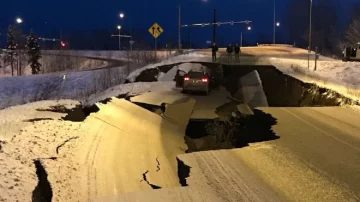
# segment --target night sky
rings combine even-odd
[[[89,31],[104,28],[114,27],[114,32],[116,32],[116,25],[120,23],[125,31],[133,27],[134,32],[147,33],[147,29],[156,21],[164,28],[165,32],[158,40],[164,40],[165,38],[177,36],[177,6],[180,2],[183,7],[183,24],[206,22],[211,22],[213,17],[213,9],[217,8],[218,21],[226,21],[249,20],[254,21],[251,32],[246,32],[246,26],[237,25],[235,26],[223,26],[219,28],[218,35],[218,40],[225,43],[239,40],[241,31],[244,30],[244,39],[253,40],[260,34],[264,34],[267,38],[271,39],[272,35],[273,9],[273,0],[105,0],[101,1],[97,0],[63,0],[59,1],[39,0],[8,0],[1,3],[0,22],[0,31],[4,32],[9,24],[14,23],[16,17],[21,17],[25,22],[21,25],[26,33],[33,27],[38,35],[49,36],[59,32],[60,28],[67,34],[77,31]],[[277,19],[282,23],[280,28],[278,28],[278,41],[285,41],[287,36],[286,21],[286,9],[291,0],[276,0],[277,10]],[[332,0],[337,5],[340,22],[345,24],[352,4],[358,0]],[[211,28],[194,28],[192,33],[193,39],[196,43],[203,44],[208,40],[211,40],[212,33]],[[182,33],[184,41],[189,37],[189,32],[185,28]],[[121,20],[118,16],[120,12],[125,12],[126,18]]]

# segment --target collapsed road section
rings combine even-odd
[[[199,199],[198,192],[204,192],[208,200],[229,201],[241,198],[250,201],[260,201],[271,198],[277,201],[282,196],[264,184],[244,165],[237,161],[237,151],[248,147],[250,143],[275,140],[279,141],[279,135],[274,132],[273,127],[278,124],[278,119],[256,107],[287,106],[337,106],[354,102],[335,93],[308,85],[286,76],[275,70],[262,69],[230,70],[223,67],[223,72],[220,87],[213,90],[209,96],[201,96],[194,94],[183,94],[176,88],[167,92],[149,92],[123,99],[113,98],[107,99],[83,111],[86,118],[82,123],[87,126],[88,134],[84,137],[79,137],[78,141],[82,143],[80,151],[83,164],[85,179],[81,187],[86,187],[87,200],[112,201],[105,197],[115,194],[126,194],[123,196],[142,196],[146,200],[152,189],[161,189],[155,193],[163,193],[170,188],[178,197],[179,201],[184,201],[182,196],[189,200]],[[229,178],[239,180],[230,184],[235,187],[227,187],[224,191],[219,184],[228,183],[229,179],[216,183],[218,176],[225,179]],[[285,87],[272,86],[272,78],[279,76]],[[272,71],[268,77],[263,78],[267,71]],[[257,196],[253,190],[260,190]],[[245,177],[237,172],[246,173]],[[292,87],[299,90],[291,91]],[[235,190],[242,190],[240,194]],[[219,164],[224,170],[219,169]],[[121,201],[129,201],[128,198]],[[224,151],[218,149],[229,149]]]

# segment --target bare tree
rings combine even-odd
[[[353,19],[345,33],[345,43],[348,44],[352,44],[360,41],[360,17],[355,17],[357,18],[353,18]]]

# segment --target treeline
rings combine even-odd
[[[350,18],[344,27],[344,23],[340,22],[339,12],[335,5],[332,1],[324,0],[320,0],[313,2],[312,23],[312,50],[315,50],[315,47],[318,47],[319,52],[324,55],[335,56],[339,56],[345,46],[353,45],[360,41],[360,3],[358,3],[352,7],[352,10],[349,14]],[[287,25],[291,39],[298,47],[307,48],[309,39],[309,15],[310,1],[298,0],[292,0],[289,7],[287,17],[288,20]]]

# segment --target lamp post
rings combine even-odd
[[[121,50],[121,26],[119,25],[118,24],[117,28],[119,31],[119,50]]]
[[[240,47],[244,46],[243,45],[243,32],[241,32],[241,38]],[[248,31],[251,31],[252,29],[251,25],[250,27],[249,25],[247,28]]]
[[[274,0],[274,4],[273,7],[274,11],[273,18],[273,44],[277,43],[276,42],[276,0]]]
[[[312,0],[310,0],[310,11],[309,16],[310,14],[309,19],[310,17],[309,24],[309,38],[308,53],[308,70],[310,67],[310,57],[312,41],[311,42],[312,34]]]

